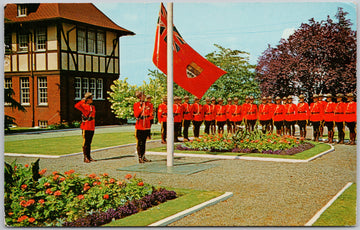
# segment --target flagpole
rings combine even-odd
[[[167,6],[167,13],[168,11],[167,18],[167,105],[168,103],[167,110],[167,162],[167,166],[173,166],[174,160],[174,128],[173,105],[173,3],[168,1]]]

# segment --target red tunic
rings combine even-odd
[[[206,104],[203,106],[203,110],[204,120],[209,121],[213,120],[214,116],[213,112],[212,107],[211,105]]]
[[[215,120],[216,116],[216,110],[215,112],[216,108],[216,105],[214,104],[209,105],[211,106],[212,116],[213,114],[212,120]]]
[[[147,130],[151,128],[150,117],[151,119],[151,107],[149,102],[136,102],[133,107],[134,115],[136,119],[135,129],[140,130]]]
[[[323,119],[323,114],[324,110],[323,109],[323,105],[319,102],[315,102],[317,103],[314,103],[310,109],[310,121],[322,121]]]
[[[242,120],[241,111],[241,105],[237,105],[236,104],[232,105],[232,106],[230,110],[231,112],[230,121],[237,122]]]
[[[342,102],[338,102],[335,107],[334,114],[334,121],[337,122],[344,122],[345,120],[345,115],[346,103]]]
[[[270,104],[260,104],[259,107],[259,111],[258,116],[259,120],[263,121],[270,120],[272,116],[271,109],[269,105]]]
[[[186,120],[192,120],[192,115],[190,109],[191,111],[191,105],[188,103],[184,102],[182,105],[183,113],[183,119]]]
[[[247,113],[247,112],[249,109],[250,104],[248,103],[244,103],[242,106],[242,116],[245,120],[246,119]]]
[[[158,119],[160,123],[165,122],[167,122],[167,104],[163,103],[159,105],[158,110]]]
[[[181,122],[182,122],[183,115],[182,106],[178,104],[173,104],[173,110],[174,118],[174,122],[178,123]]]
[[[216,105],[215,112],[216,110],[216,121],[226,121],[226,107],[223,105]]]
[[[272,116],[273,121],[283,121],[285,118],[285,106],[281,104],[276,104],[275,107],[273,117]]]
[[[332,102],[328,102],[326,105],[325,109],[324,110],[324,121],[326,122],[330,122],[334,121],[334,112],[336,105],[336,103]]]
[[[202,121],[203,119],[202,106],[200,104],[196,103],[194,103],[191,107],[191,113],[193,117],[193,120],[196,121]]]
[[[231,110],[232,104],[228,104],[224,106],[226,106],[226,119],[229,120],[230,120],[231,116]]]
[[[257,118],[257,111],[258,113],[257,105],[255,104],[249,104],[248,109],[246,115],[246,119],[249,120],[256,120]]]
[[[95,115],[96,111],[95,110],[95,106],[88,104],[85,103],[85,100],[82,100],[75,104],[75,108],[81,111],[83,116],[87,117],[91,117],[90,120],[88,120],[84,122],[81,123],[80,128],[83,130],[88,130],[92,131],[95,130]]]
[[[348,103],[347,104],[345,112],[345,121],[348,122],[356,122],[357,119],[356,114],[356,102],[353,101]]]
[[[287,104],[288,106],[286,108],[285,120],[288,121],[293,121],[297,120],[297,106],[295,104],[291,103],[292,104]]]
[[[297,106],[297,120],[308,120],[309,118],[310,112],[308,103],[304,102],[302,103],[298,103]]]

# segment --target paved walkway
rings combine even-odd
[[[170,226],[302,226],[340,190],[349,182],[356,182],[356,146],[335,145],[335,151],[308,163],[285,163],[263,162],[240,160],[215,160],[207,163],[208,159],[184,157],[175,158],[175,162],[190,162],[208,164],[216,164],[217,166],[201,172],[189,175],[151,173],[137,172],[137,176],[154,185],[159,184],[176,188],[186,188],[202,190],[228,191],[234,193],[233,197],[225,201],[197,212],[171,224]],[[40,159],[40,168],[47,168],[48,175],[55,170],[62,172],[72,169],[83,175],[94,173],[98,174],[107,173],[113,177],[122,178],[129,172],[117,170],[118,168],[137,164],[137,159],[134,155],[135,146],[116,148],[92,153],[93,157],[99,161],[89,164],[83,163],[81,155],[66,157],[58,159]],[[5,161],[10,162],[16,159],[18,163],[31,163],[37,158],[13,157],[4,156]],[[166,164],[166,156],[148,156],[154,161]],[[156,141],[155,143],[148,143],[147,147],[150,148],[162,145]]]

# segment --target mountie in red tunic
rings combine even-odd
[[[159,105],[158,110],[158,119],[159,123],[166,122],[167,122],[167,104],[163,103]]]
[[[297,118],[297,106],[295,104],[291,103],[292,104],[287,104],[286,109],[285,120],[288,121],[295,121]]]
[[[333,122],[334,120],[334,111],[336,107],[336,103],[332,102],[328,102],[326,105],[324,112],[324,121],[327,122]]]
[[[193,120],[196,121],[201,121],[203,120],[202,105],[198,104],[199,103],[194,103],[191,108],[191,113],[193,116]]]
[[[258,109],[256,104],[249,104],[248,109],[246,115],[246,119],[249,120],[257,120],[257,115],[258,117],[257,113],[259,111],[257,111]]]
[[[269,104],[260,104],[259,107],[258,119],[261,121],[271,120],[270,119],[272,118],[271,107],[270,108]]]
[[[219,104],[215,106],[217,107],[215,109],[216,117],[216,121],[226,121],[226,109],[225,105],[221,105]]]
[[[173,110],[174,118],[174,122],[178,123],[181,122],[182,122],[183,114],[182,106],[178,104],[173,104]]]
[[[313,122],[322,121],[323,119],[323,114],[324,110],[323,109],[323,105],[319,102],[315,102],[317,103],[314,103],[310,109],[310,121],[315,121]]]
[[[356,102],[353,101],[348,103],[347,104],[345,111],[345,121],[348,122],[356,122]]]
[[[344,122],[345,120],[345,115],[346,105],[347,107],[346,103],[342,102],[338,102],[335,107],[334,114],[334,121],[337,122]]]
[[[133,107],[134,115],[136,119],[135,129],[140,130],[149,130],[151,127],[150,119],[152,114],[151,107],[149,102],[136,102]]]
[[[83,120],[84,120],[81,124],[80,128],[83,130],[88,130],[92,131],[95,130],[95,115],[96,111],[95,110],[95,106],[85,103],[85,100],[82,100],[75,104],[75,108],[81,111],[84,118]]]
[[[191,111],[191,105],[189,103],[185,102],[182,105],[183,115],[183,119],[186,120],[192,120],[192,115],[190,109]]]
[[[308,103],[304,102],[300,103],[297,104],[297,120],[308,120],[310,115],[310,112]]]
[[[272,121],[283,121],[285,118],[285,106],[281,104],[276,104],[275,107],[272,119],[274,120]]]
[[[207,104],[206,104],[204,105],[203,106],[203,110],[204,120],[208,121],[212,121],[214,117],[214,111],[212,110],[212,106]]]

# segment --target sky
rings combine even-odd
[[[303,23],[307,23],[309,19],[313,18],[317,21],[326,20],[328,15],[335,20],[338,7],[342,7],[344,11],[350,13],[346,16],[354,24],[351,28],[356,29],[356,7],[354,3],[348,2],[240,2],[219,1],[215,2],[175,2],[173,8],[174,25],[187,43],[202,56],[217,50],[214,44],[218,44],[225,48],[235,49],[248,52],[250,56],[249,64],[256,64],[259,57],[265,50],[269,44],[273,47],[279,44],[280,38],[286,38]],[[154,47],[156,24],[160,8],[160,2],[143,3],[137,2],[106,1],[102,3],[94,3],[96,7],[117,24],[122,27],[135,32],[135,36],[120,37],[120,79],[128,78],[129,83],[135,85],[141,85],[144,81],[148,81],[148,69],[155,70],[156,66],[152,63],[152,55]]]

